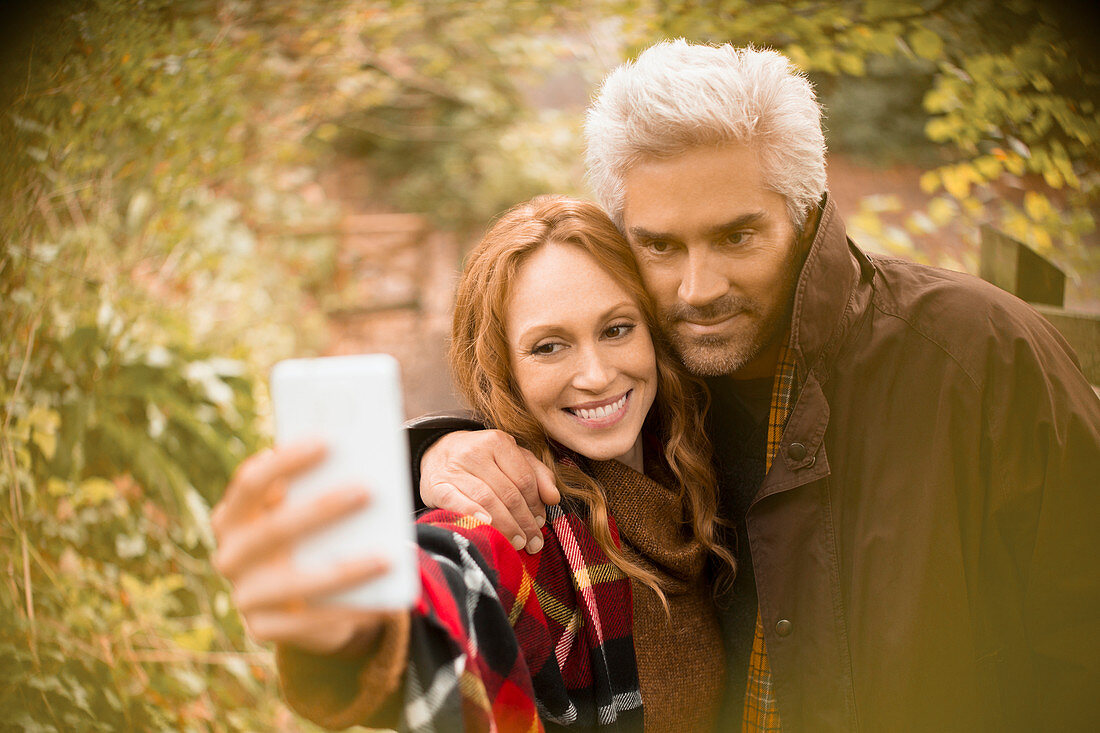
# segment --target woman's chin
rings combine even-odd
[[[635,461],[635,457],[640,455],[640,436],[635,435],[633,440],[626,439],[610,441],[572,441],[571,444],[565,444],[568,448],[590,460],[596,461],[619,460],[631,466]]]

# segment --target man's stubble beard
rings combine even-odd
[[[788,306],[778,318],[772,317],[757,325],[747,334],[736,333],[727,337],[696,337],[686,336],[673,325],[666,324],[665,329],[673,349],[689,372],[697,376],[710,377],[734,374],[756,359],[763,351],[785,332],[790,310]]]
[[[750,325],[751,331],[720,337],[693,337],[685,335],[678,329],[679,322],[692,316],[702,320],[712,320],[723,315],[738,315],[744,317],[761,313],[760,304],[752,299],[734,297],[728,294],[701,308],[693,308],[680,302],[661,311],[659,318],[662,331],[687,370],[696,376],[711,377],[735,374],[756,359],[767,348],[786,335],[791,320],[794,296],[805,253],[798,245],[792,247],[792,254],[785,266],[782,285],[786,292],[778,308],[773,312],[766,314],[762,321]]]

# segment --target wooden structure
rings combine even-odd
[[[460,246],[454,235],[434,230],[424,215],[404,213],[352,213],[333,223],[278,228],[269,232],[275,236],[301,238],[321,236],[338,238],[333,278],[319,298],[329,327],[325,355],[383,352],[393,355],[401,364],[406,415],[413,416],[436,410],[458,408],[450,381],[446,355],[454,288],[460,262]]]
[[[1065,276],[1061,270],[1024,244],[985,224],[981,230],[980,277],[1030,303],[1059,330],[1076,352],[1084,373],[1093,385],[1100,385],[1100,315],[1070,311],[1064,308]]]

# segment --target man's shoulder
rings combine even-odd
[[[900,258],[872,254],[868,256],[875,268],[875,302],[878,307],[904,314],[924,315],[922,309],[931,308],[936,316],[939,309],[978,309],[984,312],[1005,310],[1010,313],[1033,311],[1026,303],[1003,290],[975,276],[962,272],[922,264]]]
[[[949,340],[966,339],[986,334],[1035,335],[1036,328],[1043,337],[1055,330],[1034,308],[1015,296],[973,275],[912,262],[907,260],[870,255],[875,268],[874,306],[884,313],[898,317],[930,334],[938,334]]]
[[[1009,362],[1021,348],[1041,355],[1056,355],[1059,361],[1067,356],[1076,365],[1076,358],[1057,330],[1031,306],[1007,292],[973,275],[920,264],[905,260],[871,255],[875,270],[873,307],[880,313],[903,322],[905,326],[935,345],[970,370],[984,370],[992,356]]]

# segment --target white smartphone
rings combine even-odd
[[[304,439],[320,439],[328,446],[325,459],[290,483],[285,500],[290,505],[306,502],[351,482],[366,487],[372,500],[362,509],[300,541],[291,554],[296,567],[305,571],[329,568],[332,564],[372,556],[384,556],[390,563],[390,572],[361,586],[329,596],[330,603],[372,609],[397,609],[411,607],[418,597],[419,579],[414,541],[412,492],[398,361],[386,354],[359,355],[285,360],[275,365],[271,374],[271,389],[274,406],[276,444],[284,444]]]

